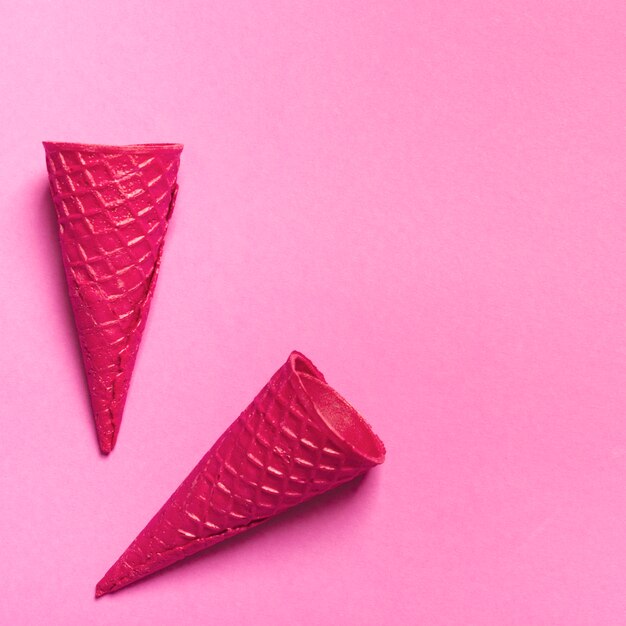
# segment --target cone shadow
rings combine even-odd
[[[266,534],[270,534],[279,538],[281,529],[290,527],[301,522],[302,519],[312,517],[320,509],[329,512],[333,510],[337,511],[351,504],[351,500],[356,497],[369,476],[369,471],[347,483],[315,497],[308,501],[295,506],[279,514],[275,517],[261,524],[212,547],[204,551],[183,559],[161,570],[144,577],[109,595],[114,596],[118,593],[122,593],[137,586],[150,585],[152,581],[171,574],[180,568],[188,568],[193,569],[193,565],[202,562],[217,558],[220,554],[243,549],[247,543],[257,541]],[[332,531],[328,530],[328,540],[332,541]]]
[[[58,224],[54,204],[50,195],[50,191],[47,181],[42,187],[39,204],[37,208],[46,242],[50,247],[50,267],[54,267],[54,280],[60,304],[58,308],[62,311],[67,331],[67,343],[72,345],[75,356],[75,361],[81,382],[84,401],[86,419],[88,419],[96,446],[98,447],[97,438],[93,423],[86,376],[84,371],[82,353],[75,326],[74,317],[68,290],[59,241]]]

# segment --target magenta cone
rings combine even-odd
[[[115,447],[131,377],[159,271],[164,241],[176,194],[179,162],[182,146],[173,144],[152,144],[129,146],[106,146],[44,142],[51,191],[58,219],[60,243],[70,297],[82,352],[99,444],[103,453],[108,453]]]
[[[343,398],[326,383],[324,377],[307,358],[294,352],[247,408],[225,432],[98,584],[96,590],[97,597],[117,590],[176,562],[258,525],[285,510],[352,479],[385,460],[384,446],[365,421]]]

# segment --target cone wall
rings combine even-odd
[[[225,432],[98,584],[96,590],[98,596],[114,591],[259,524],[287,509],[352,479],[384,460],[384,446],[362,417],[326,383],[323,376],[305,356],[294,352],[247,408]]]
[[[174,144],[149,144],[123,147],[44,142],[51,192],[57,215],[62,256],[85,368],[99,444],[103,453],[110,453],[116,442],[131,377],[159,270],[164,241],[177,190],[177,176],[182,146]]]

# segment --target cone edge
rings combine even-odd
[[[86,152],[128,153],[136,153],[167,152],[171,151],[181,153],[185,145],[178,143],[156,143],[134,144],[121,145],[105,144],[95,144],[72,142],[42,141],[45,151],[48,153],[61,150],[68,150]]]

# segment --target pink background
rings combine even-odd
[[[623,2],[400,2],[184,2],[4,2],[0,24],[2,150],[0,154],[0,351],[2,431],[0,435],[0,624],[198,624],[313,625],[626,624],[626,255],[625,6]],[[388,460],[357,487],[347,487],[151,580],[95,602],[93,586],[201,456],[294,349],[303,350],[374,426],[388,446]],[[109,458],[99,456],[63,277],[44,165],[42,139],[119,143],[174,141],[185,142],[177,206],[117,448]]]

